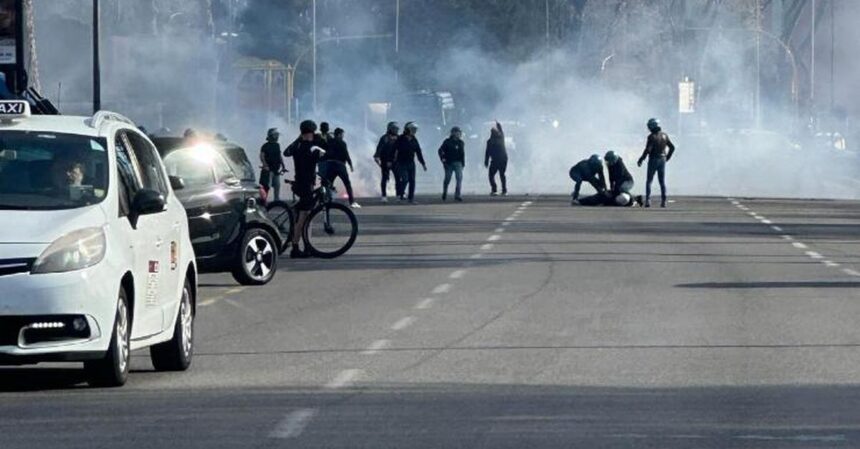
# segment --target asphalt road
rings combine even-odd
[[[301,447],[306,448],[759,448],[860,447],[860,210],[859,202],[833,201],[680,198],[667,209],[571,208],[564,197],[511,197],[502,199],[468,198],[465,204],[373,205],[369,199],[360,211],[361,235],[354,250],[339,260],[282,261],[281,271],[268,287],[238,288],[227,275],[203,275],[193,368],[187,373],[153,373],[146,351],[135,353],[130,381],[124,389],[86,389],[77,369],[50,367],[0,369],[0,448],[233,448]]]

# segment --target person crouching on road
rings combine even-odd
[[[438,151],[439,156],[443,166],[445,174],[443,184],[442,200],[446,201],[450,182],[453,174],[456,179],[455,194],[454,201],[462,201],[461,192],[462,188],[463,170],[465,166],[465,157],[464,142],[462,139],[462,130],[458,127],[453,127],[449,137],[443,142]]]
[[[648,121],[647,126],[650,132],[646,142],[646,147],[637,164],[640,168],[647,156],[648,159],[646,189],[645,207],[650,207],[651,185],[655,174],[657,175],[661,190],[661,207],[665,208],[667,205],[667,194],[665,180],[665,172],[666,164],[672,157],[675,147],[668,135],[663,132],[658,119],[653,118]]]
[[[313,193],[316,181],[317,165],[326,152],[319,146],[320,140],[316,133],[317,128],[316,123],[310,120],[306,120],[300,123],[300,137],[284,151],[285,156],[292,157],[294,164],[294,181],[291,189],[298,199],[295,208],[298,212],[296,224],[293,229],[291,238],[292,250],[290,254],[290,258],[304,258],[309,257],[307,249],[301,250],[299,244],[303,230],[309,214],[314,205]]]
[[[399,130],[399,125],[395,122],[388,122],[386,134],[380,137],[374,156],[374,160],[381,170],[381,180],[380,184],[381,192],[381,202],[387,203],[387,187],[394,161],[395,145],[398,138]],[[400,192],[399,187],[396,191]],[[396,180],[396,172],[394,175]]]
[[[415,204],[414,196],[415,192],[416,173],[415,158],[420,162],[424,171],[428,171],[426,165],[421,148],[416,136],[418,128],[416,124],[412,122],[408,122],[404,127],[403,133],[398,139],[395,146],[395,169],[401,184],[400,198],[402,201],[408,187],[408,199],[411,204]]]
[[[328,181],[333,184],[336,178],[340,178],[347,192],[350,205],[353,209],[362,207],[355,201],[354,194],[349,175],[354,169],[344,137],[345,131],[340,128],[336,128],[334,132],[334,137],[329,143],[328,149],[322,159],[320,165],[326,168],[321,170]],[[347,170],[347,165],[349,168],[349,172]]]
[[[266,192],[273,191],[273,200],[280,200],[281,174],[284,170],[284,163],[281,154],[280,144],[278,143],[280,135],[277,128],[270,128],[267,133],[266,141],[262,146],[260,152],[260,158],[262,165],[261,170],[260,183]]]
[[[575,182],[575,186],[572,195],[571,205],[575,205],[579,199],[580,189],[583,182],[587,182],[592,185],[597,192],[601,193],[606,191],[606,183],[603,171],[603,164],[599,155],[595,154],[588,159],[580,161],[569,170],[569,176]]]
[[[641,197],[634,198],[631,192],[634,186],[634,181],[633,177],[626,167],[622,158],[613,151],[608,151],[604,157],[609,175],[609,205],[630,206],[641,203]]]
[[[501,185],[501,193],[503,196],[507,194],[506,171],[508,163],[508,155],[506,149],[504,132],[500,123],[496,122],[495,126],[491,129],[491,133],[486,145],[484,166],[489,169],[488,177],[491,188],[491,196],[497,196],[497,186],[495,180],[496,173],[499,174]]]

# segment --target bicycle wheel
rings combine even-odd
[[[303,235],[308,250],[316,257],[327,259],[336,258],[348,251],[355,242],[358,232],[358,224],[356,216],[348,207],[338,203],[329,203],[313,210],[308,218]]]
[[[286,248],[292,236],[291,232],[295,222],[294,212],[291,206],[287,203],[283,201],[273,201],[267,207],[267,215],[274,223],[283,236],[285,241],[284,248]]]

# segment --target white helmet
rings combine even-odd
[[[616,195],[615,201],[616,205],[621,206],[625,206],[629,204],[632,198],[630,194],[625,192],[620,193],[617,197]]]

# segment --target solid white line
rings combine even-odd
[[[477,253],[470,256],[470,259],[479,259],[483,257],[483,255],[479,253]]]
[[[417,304],[416,303],[415,309],[424,310],[428,309],[432,306],[436,299],[432,298],[426,298]]]
[[[501,239],[501,236],[499,235],[492,235],[488,237],[487,240],[488,241],[492,242],[493,241],[497,241]]]
[[[409,326],[415,322],[415,318],[410,316],[401,319],[394,323],[391,327],[391,329],[396,331],[401,330]]]
[[[841,266],[840,264],[832,261],[827,260],[822,262],[827,266],[830,267],[837,267]]]
[[[334,389],[348,387],[354,384],[355,380],[360,377],[363,373],[363,371],[358,369],[348,369],[341,372],[331,381],[324,386],[329,389]]]
[[[492,243],[488,243],[483,245],[479,248],[483,251],[487,251],[491,250],[494,246]]]
[[[381,339],[373,342],[366,350],[362,351],[362,354],[369,355],[377,354],[380,350],[384,349],[390,345],[390,340],[385,339]]]
[[[859,272],[855,270],[846,268],[846,269],[841,270],[845,273],[851,276],[853,276],[860,277],[860,272]]]
[[[781,227],[777,226],[771,226],[772,229],[777,232],[781,232],[784,230]]]
[[[286,439],[298,437],[303,431],[312,418],[317,414],[317,410],[309,408],[295,410],[288,414],[275,428],[269,435],[270,438]]]
[[[435,294],[442,294],[447,293],[449,292],[451,288],[451,284],[446,283],[437,286],[433,289],[432,293]]]
[[[813,259],[819,260],[824,258],[820,253],[812,251],[806,251],[806,255]]]
[[[796,248],[801,249],[807,249],[808,247],[808,246],[800,242],[793,242],[792,245],[793,246]]]
[[[465,274],[465,270],[456,270],[449,275],[449,278],[454,279],[458,279],[462,278]]]

